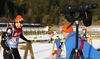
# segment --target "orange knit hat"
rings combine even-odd
[[[67,30],[67,27],[71,24],[65,24],[62,28],[62,32],[64,32],[69,33],[73,31],[73,27],[71,25]]]
[[[19,16],[16,16],[15,21],[15,23],[21,23],[19,22],[25,19],[20,15],[17,15]]]

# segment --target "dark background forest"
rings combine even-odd
[[[93,17],[93,21],[98,22],[99,22],[100,18],[99,15],[100,17],[100,0],[0,0],[0,22],[14,22],[15,17],[18,15],[22,15],[24,18],[26,22],[31,23],[44,23],[49,24],[60,25],[65,24],[63,23],[68,21],[64,18],[64,16],[61,12],[62,6],[66,4],[74,5],[77,4],[84,2],[92,3],[96,3],[98,4],[98,8],[93,10],[94,15]]]

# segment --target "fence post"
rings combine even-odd
[[[0,52],[1,50],[1,38],[0,40]]]
[[[91,38],[91,35],[90,34],[88,43],[92,44],[90,42]]]
[[[24,59],[28,58],[27,57],[28,50],[30,50],[31,59],[34,59],[34,56],[32,46],[31,44],[34,42],[32,40],[31,43],[27,42],[26,45],[26,47],[24,55]]]
[[[53,42],[52,52],[51,55],[54,51],[55,41],[55,38]]]

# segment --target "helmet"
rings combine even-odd
[[[69,33],[73,31],[73,27],[71,25],[67,30],[67,27],[71,24],[65,24],[62,28],[62,32],[64,32]]]
[[[25,22],[24,18],[20,15],[17,15],[15,19],[15,23],[24,23]]]

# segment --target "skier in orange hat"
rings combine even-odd
[[[73,31],[73,27],[71,25],[68,29],[66,28],[70,25],[69,24],[65,24],[62,28],[62,30],[64,38],[66,38],[65,43],[66,52],[66,56],[58,55],[57,54],[57,53],[54,54],[50,56],[50,59],[75,59],[75,55],[74,51],[72,51],[76,46],[76,32]],[[100,53],[92,46],[82,37],[80,36],[82,35],[78,34],[78,47],[81,52],[82,49],[83,54],[78,52],[78,55],[79,59],[82,59],[81,56],[84,56],[84,59],[100,59]],[[72,58],[70,58],[70,55],[72,55]],[[73,54],[74,52],[74,56]],[[56,43],[57,43],[57,42],[56,41]],[[72,52],[73,52],[73,53],[72,54]]]
[[[32,42],[29,40],[28,40],[23,36],[22,31],[22,27],[25,22],[24,18],[20,15],[18,15],[17,17],[16,15],[15,22],[13,25],[9,25],[6,30],[6,34],[5,32],[6,36],[3,36],[2,39],[1,44],[4,49],[4,55],[3,53],[4,59],[13,59],[14,56],[14,59],[21,59],[18,49],[19,39],[20,38],[28,42]],[[3,38],[6,37],[8,38]]]

